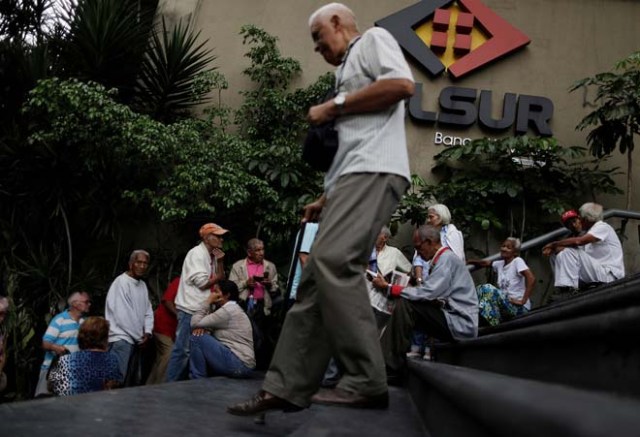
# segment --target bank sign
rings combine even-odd
[[[394,36],[407,55],[411,58],[432,77],[440,76],[446,71],[454,81],[487,66],[510,54],[527,46],[531,42],[528,37],[494,12],[479,0],[423,0],[418,3],[377,21],[376,26],[385,28]],[[516,134],[525,134],[530,129],[540,136],[552,136],[549,124],[553,114],[553,102],[545,97],[511,93],[504,93],[502,115],[499,119],[492,118],[493,91],[450,86],[443,89],[438,97],[439,112],[426,111],[422,109],[422,84],[418,84],[409,106],[409,114],[415,121],[459,128],[467,128],[477,123],[487,131],[501,132],[513,127]]]

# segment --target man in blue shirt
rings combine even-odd
[[[80,325],[84,320],[82,316],[88,312],[91,304],[90,296],[86,292],[82,291],[80,292],[75,292],[68,298],[68,309],[57,315],[52,319],[43,337],[42,347],[45,351],[44,359],[35,393],[35,397],[51,395],[47,385],[47,377],[51,363],[55,356],[59,356],[79,350],[77,338]]]

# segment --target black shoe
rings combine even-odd
[[[321,388],[311,399],[312,403],[327,405],[331,405],[355,408],[372,409],[384,409],[388,408],[389,400],[388,391],[377,395],[368,396],[362,395],[339,388],[331,389]]]
[[[565,301],[570,299],[576,296],[580,293],[580,290],[576,288],[565,286],[560,287],[556,287],[555,292],[550,298],[550,303],[556,303]]]
[[[602,282],[592,282],[590,283],[580,283],[579,288],[580,291],[585,291],[594,289],[603,285],[605,284]]]
[[[284,399],[274,396],[267,399],[265,390],[261,390],[248,400],[234,405],[227,406],[227,412],[230,414],[240,416],[252,416],[269,411],[276,410],[287,412],[295,412],[304,409]]]

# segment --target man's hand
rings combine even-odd
[[[201,336],[205,334],[206,332],[207,331],[203,328],[196,328],[192,330],[192,335],[197,336]]]
[[[214,248],[211,253],[216,259],[217,260],[221,260],[225,255],[225,254],[222,250],[218,248]]]
[[[338,110],[336,105],[332,99],[321,104],[313,106],[310,108],[307,116],[307,120],[313,125],[319,125],[327,122],[336,118],[338,114]]]
[[[317,221],[324,206],[326,199],[324,193],[320,198],[313,202],[307,205],[303,209],[303,217],[302,222]]]
[[[210,293],[207,299],[207,304],[209,305],[213,305],[216,303],[216,299],[218,298],[217,294],[214,294],[213,292],[211,293]]]
[[[272,285],[272,281],[269,279],[266,278],[262,280],[261,283],[266,290],[267,290],[271,289]]]
[[[252,275],[247,279],[246,284],[247,288],[252,289],[255,287],[256,282]]]
[[[521,306],[524,305],[525,301],[524,303],[521,299],[516,299],[512,297],[509,297],[509,302],[515,305]]]
[[[542,249],[542,254],[547,257],[555,253],[555,245],[552,243],[545,245]]]
[[[151,334],[149,333],[145,333],[141,339],[139,340],[138,345],[139,347],[143,348],[147,346],[151,338]]]
[[[372,280],[372,285],[377,289],[379,289],[386,290],[389,284],[386,281],[382,275],[378,271],[376,278],[375,276]]]
[[[59,356],[65,355],[71,352],[63,346],[56,345],[55,350],[54,348],[54,353]]]

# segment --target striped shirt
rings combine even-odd
[[[43,337],[43,341],[57,345],[63,346],[72,353],[79,350],[77,338],[80,324],[84,322],[83,317],[77,321],[73,319],[66,309],[63,312],[55,316],[51,321]],[[52,361],[55,356],[55,352],[47,350],[41,368],[45,370],[49,368]]]
[[[350,173],[384,173],[400,175],[410,181],[410,174],[404,122],[404,102],[401,101],[385,109],[377,112],[345,115],[337,118],[336,122],[339,138],[339,147],[331,167],[325,176],[324,186],[326,195],[330,198],[330,191],[340,177]],[[373,28],[366,31],[357,42],[352,41],[346,61],[336,71],[336,83],[339,92],[352,93],[378,80],[393,79],[407,79],[413,81],[412,74],[398,44],[387,30],[380,28]]]

